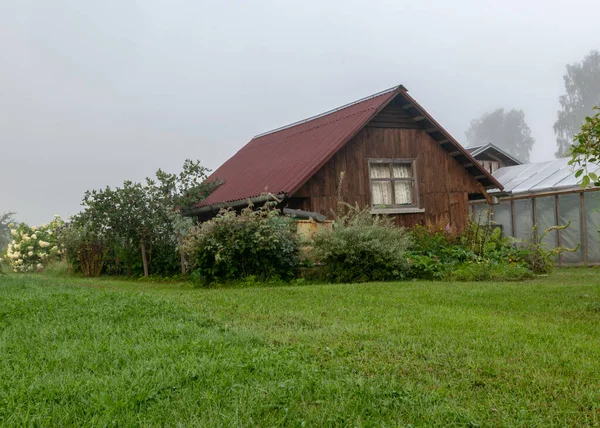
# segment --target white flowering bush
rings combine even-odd
[[[5,260],[14,272],[30,272],[43,271],[45,267],[54,261],[59,257],[60,253],[57,237],[59,229],[64,223],[59,216],[55,216],[52,222],[38,226],[29,226],[23,222],[17,225],[11,223],[9,225],[12,241],[9,243],[5,257]]]

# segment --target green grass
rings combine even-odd
[[[0,424],[7,426],[402,426],[576,426],[600,424],[600,278],[598,269],[561,270],[548,278],[519,283],[450,283],[418,282],[196,290],[184,284],[154,284],[101,279],[95,280],[41,276],[0,275]]]

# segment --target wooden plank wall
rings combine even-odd
[[[479,193],[476,180],[471,176],[443,149],[424,130],[393,127],[368,126],[361,131],[339,151],[310,179],[293,196],[291,207],[321,213],[330,218],[336,209],[339,177],[341,173],[345,172],[341,195],[345,201],[352,204],[358,203],[361,207],[370,205],[370,183],[368,173],[368,158],[415,158],[419,203],[420,207],[425,209],[425,213],[394,215],[397,225],[405,227],[448,219],[452,226],[462,227],[468,219],[468,193]]]
[[[368,127],[387,128],[400,128],[409,129],[418,128],[417,123],[413,120],[412,116],[405,111],[401,106],[396,104],[395,100],[387,106],[374,118],[369,122]]]

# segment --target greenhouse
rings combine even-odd
[[[546,162],[534,163],[500,168],[493,175],[504,187],[504,191],[494,190],[488,192],[496,204],[489,205],[484,201],[477,201],[472,203],[473,214],[478,221],[486,218],[489,209],[492,222],[502,228],[505,235],[528,240],[534,232],[549,248],[564,247],[578,249],[573,252],[563,252],[558,261],[558,265],[600,265],[600,189],[590,188],[582,189],[572,167],[568,163],[569,159],[564,158]],[[551,231],[544,236],[544,231],[553,226],[570,224],[566,229]]]

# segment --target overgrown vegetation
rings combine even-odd
[[[202,223],[190,229],[185,239],[185,252],[194,272],[193,278],[204,285],[219,282],[251,278],[262,280],[278,279],[289,280],[295,276],[298,263],[298,240],[295,234],[295,226],[292,218],[283,216],[270,202],[256,209],[251,205],[245,208],[238,214],[233,210],[223,210],[212,220]]]
[[[189,218],[183,217],[183,213],[192,206],[206,197],[216,185],[205,181],[208,170],[197,162],[186,160],[181,173],[177,175],[158,170],[154,179],[148,178],[143,184],[127,181],[120,187],[87,191],[82,203],[84,210],[71,218],[63,234],[66,256],[75,272],[79,271],[88,276],[97,276],[101,273],[116,275],[140,276],[186,274],[187,264],[182,252],[182,239],[194,222]]]
[[[335,282],[360,282],[402,279],[407,277],[408,265],[405,253],[409,244],[409,240],[404,229],[396,227],[388,217],[372,215],[369,208],[362,208],[347,205],[347,212],[337,216],[333,223],[333,228],[324,228],[315,234],[313,244],[313,254],[317,261],[323,263],[326,279]]]
[[[551,227],[540,234],[535,227],[529,240],[517,240],[510,237],[504,237],[500,228],[495,228],[489,218],[483,218],[469,223],[465,230],[459,233],[442,220],[436,224],[430,224],[413,228],[410,233],[412,243],[408,255],[410,266],[410,277],[424,279],[474,281],[491,280],[519,280],[529,278],[537,274],[546,274],[552,271],[556,258],[561,252],[575,250],[564,248],[547,249],[543,241],[544,236],[551,231],[568,227],[568,225]]]
[[[573,144],[570,149],[570,153],[571,159],[568,164],[575,166],[576,170],[575,176],[581,179],[581,186],[586,187],[592,184],[598,188],[600,185],[600,180],[595,171],[600,160],[600,107],[594,107],[595,114],[591,117],[586,117],[579,133],[575,135]]]

